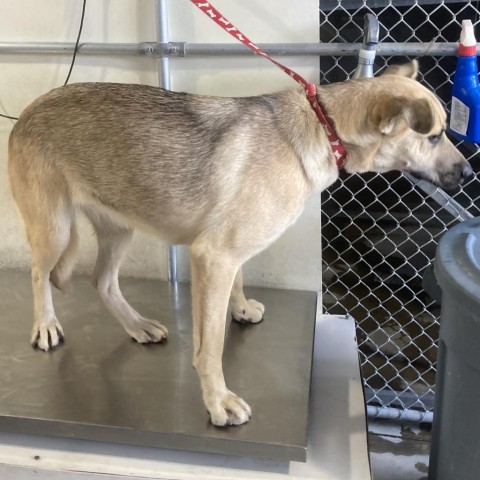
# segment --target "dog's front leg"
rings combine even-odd
[[[230,299],[230,308],[233,319],[241,323],[259,323],[263,318],[265,308],[263,304],[253,299],[246,299],[243,289],[243,276],[241,267],[238,271],[234,281]]]
[[[193,244],[190,249],[192,270],[192,291],[194,352],[193,363],[200,377],[204,402],[210,414],[212,423],[218,426],[239,425],[247,422],[251,415],[251,409],[245,401],[227,389],[223,373],[222,358],[224,342],[226,317],[230,292],[237,271],[240,263],[229,253],[222,253],[204,244]]]

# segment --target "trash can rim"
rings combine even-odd
[[[480,306],[480,217],[476,217],[456,225],[444,234],[438,245],[435,261],[435,274],[444,294],[448,295],[450,289],[474,302],[476,306]],[[457,301],[462,302],[461,297]]]

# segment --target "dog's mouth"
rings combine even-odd
[[[424,174],[419,172],[409,172],[412,176],[418,180],[423,180],[427,182],[436,187],[440,188],[446,192],[450,194],[454,194],[458,192],[461,186],[464,182],[462,178],[460,181],[454,182],[446,181],[448,182],[440,181],[435,181],[428,177]]]
[[[459,175],[455,172],[447,173],[441,176],[439,176],[438,180],[435,180],[426,175],[425,173],[416,171],[411,171],[410,174],[417,179],[426,181],[431,184],[451,194],[458,192],[460,188],[465,182],[465,177]]]

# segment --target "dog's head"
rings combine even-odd
[[[418,65],[416,61],[405,65],[390,67],[379,77],[358,82],[359,91],[357,96],[358,108],[365,109],[360,123],[364,126],[352,136],[346,131],[346,145],[348,153],[347,170],[353,172],[363,172],[367,171],[384,172],[392,170],[406,171],[448,190],[454,189],[463,183],[473,172],[469,164],[444,133],[447,127],[445,111],[437,97],[415,80],[418,73]]]

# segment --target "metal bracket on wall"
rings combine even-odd
[[[186,42],[169,42],[165,44],[158,44],[159,50],[159,56],[176,57],[184,57],[186,54]]]

